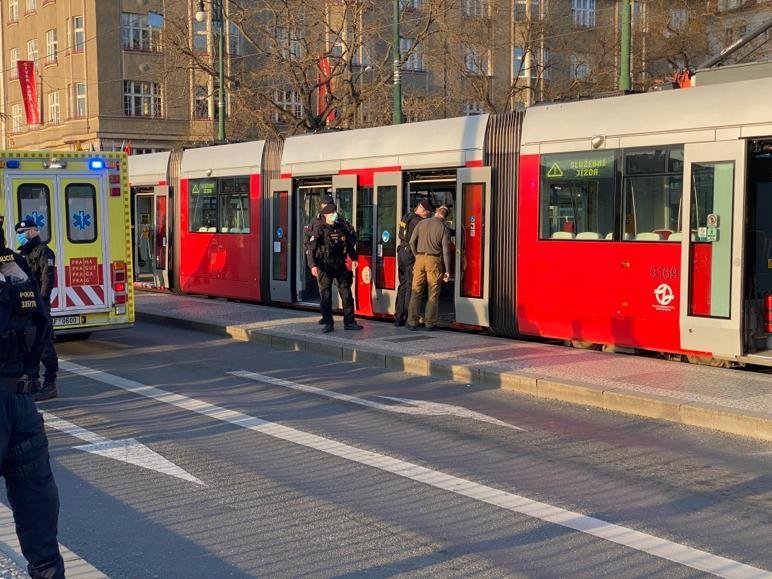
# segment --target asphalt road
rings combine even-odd
[[[86,341],[58,344],[67,369],[60,376],[60,398],[40,405],[47,415],[55,473],[62,499],[60,543],[110,577],[375,576],[647,576],[692,577],[711,571],[728,576],[747,576],[772,570],[772,445],[663,422],[642,419],[346,363],[337,363],[302,353],[280,351],[141,322],[134,329],[103,334]],[[145,447],[157,454],[145,462]]]

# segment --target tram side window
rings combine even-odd
[[[97,237],[96,217],[96,190],[93,185],[86,183],[68,184],[65,189],[67,224],[66,231],[68,240],[74,243],[86,243],[95,241]]]
[[[215,179],[191,179],[189,183],[189,232],[217,232],[217,183]]]
[[[683,148],[658,148],[654,149],[627,151],[625,155],[623,188],[624,188],[623,222],[624,239],[630,241],[667,241],[672,233],[681,230],[681,208],[683,180]]]
[[[220,179],[219,208],[219,231],[223,233],[250,233],[249,209],[249,179],[245,177]]]
[[[357,250],[359,255],[366,256],[373,256],[373,187],[363,187],[358,192],[357,215]]]
[[[51,208],[50,191],[47,185],[39,183],[25,183],[18,186],[17,192],[18,198],[18,206],[20,219],[33,220],[37,223],[39,230],[39,235],[42,242],[49,243],[52,235],[50,224]]]
[[[586,241],[612,240],[614,231],[615,159],[613,152],[585,152],[558,155],[544,155],[541,160],[540,215],[540,239],[556,239]]]

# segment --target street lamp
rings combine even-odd
[[[218,142],[224,143],[226,138],[225,133],[225,104],[224,81],[224,55],[225,51],[224,40],[225,36],[224,25],[222,0],[210,0],[211,4],[211,21],[213,25],[217,23],[218,37],[218,73],[219,77],[218,92]],[[199,0],[198,10],[195,14],[195,20],[201,23],[205,21],[207,16],[204,10],[204,0]]]

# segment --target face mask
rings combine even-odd
[[[21,246],[25,245],[28,241],[27,234],[24,232],[21,233],[17,233],[16,236],[16,240],[18,245]]]
[[[326,219],[328,224],[330,225],[334,224],[337,220],[338,216],[337,212],[335,212],[331,214],[327,214]]]

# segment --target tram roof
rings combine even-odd
[[[167,171],[170,154],[169,150],[163,152],[151,153],[139,155],[130,155],[128,158],[128,169],[132,186],[145,186],[156,185],[167,180]]]
[[[590,141],[593,136],[600,135],[605,137],[605,148],[646,146],[676,143],[701,142],[772,135],[772,110],[766,96],[772,94],[772,79],[764,78],[745,81],[702,86],[576,102],[541,105],[529,108],[525,115],[521,144],[522,153],[542,153],[592,149]]]
[[[303,135],[288,138],[285,142],[282,155],[281,168],[282,173],[290,173],[294,176],[328,174],[334,174],[341,170],[383,167],[400,167],[404,169],[435,168],[465,166],[468,161],[481,160],[488,114],[472,116],[319,134]]]
[[[250,141],[247,142],[214,146],[195,149],[188,149],[183,152],[181,167],[181,176],[187,178],[197,178],[231,176],[260,173],[263,152],[265,141]]]

